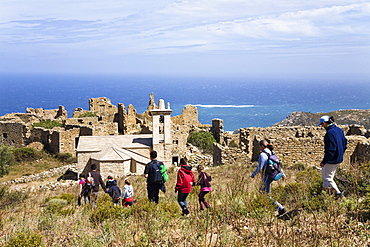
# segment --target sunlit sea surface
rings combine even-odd
[[[150,93],[154,92],[156,103],[160,98],[170,103],[173,112],[172,116],[179,115],[186,104],[195,105],[198,109],[200,122],[204,124],[211,124],[214,118],[223,119],[226,132],[246,127],[267,127],[284,119],[292,112],[296,111],[313,112],[328,112],[343,109],[370,109],[370,80],[358,79],[354,80],[342,79],[287,79],[243,78],[181,77],[168,77],[92,75],[28,75],[2,74],[0,78],[0,116],[14,112],[24,113],[28,107],[32,108],[55,109],[60,105],[64,106],[71,118],[74,109],[79,107],[88,110],[88,99],[98,97],[108,97],[114,105],[122,103],[126,106],[132,104],[140,114],[148,107]]]

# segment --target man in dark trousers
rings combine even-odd
[[[92,171],[88,173],[87,177],[91,177],[93,178],[93,182],[91,196],[91,205],[94,209],[97,205],[97,201],[99,190],[99,183],[100,185],[104,191],[106,191],[106,187],[102,178],[100,174],[97,170],[97,166],[96,164],[92,164],[91,167]]]
[[[144,174],[144,175],[147,179],[147,186],[148,198],[149,200],[158,204],[159,200],[159,192],[163,185],[163,180],[161,181],[156,181],[156,175],[158,178],[158,171],[163,163],[159,161],[156,160],[157,156],[157,152],[153,150],[150,154],[151,163],[150,161],[145,167]],[[160,170],[159,173],[160,175]]]

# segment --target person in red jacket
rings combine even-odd
[[[189,213],[187,202],[187,198],[192,189],[192,186],[196,183],[194,175],[192,171],[192,167],[187,164],[187,159],[185,158],[181,158],[180,161],[181,168],[179,170],[177,176],[177,181],[175,189],[175,193],[178,192],[178,202],[182,210],[183,215],[188,215]]]

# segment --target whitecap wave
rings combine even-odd
[[[195,104],[197,105],[193,105],[198,107],[213,108],[217,108],[215,107],[222,108],[245,108],[254,107],[254,105],[209,105],[199,104]]]

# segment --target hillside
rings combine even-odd
[[[339,125],[351,125],[355,124],[362,125],[367,129],[370,129],[370,108],[365,110],[340,110],[327,113],[320,113],[298,112],[294,112],[290,114],[287,118],[273,125],[274,126],[314,126],[318,123],[321,116],[326,115],[330,116],[334,116],[335,122]]]

